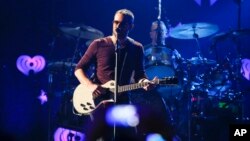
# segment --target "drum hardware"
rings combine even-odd
[[[83,54],[80,53],[82,53],[80,47],[79,49],[80,39],[82,39],[93,40],[99,38],[104,37],[104,35],[101,31],[90,26],[89,26],[82,24],[65,23],[61,23],[59,27],[59,28],[62,32],[72,36],[76,38],[75,48],[74,51],[71,62],[69,62],[69,64],[73,64],[76,60],[75,60],[77,57],[78,56],[81,58]],[[69,75],[71,76],[73,75],[74,67],[69,67]]]
[[[209,71],[211,66],[214,70],[215,69],[214,65],[217,65],[216,61],[207,59],[200,56],[196,56],[198,57],[192,57],[191,59],[187,59],[183,61],[183,65],[187,67],[186,69],[187,73],[186,78],[187,82],[184,86],[184,90],[187,95],[187,99],[188,115],[188,122],[190,122],[191,126],[192,135],[193,137],[197,136],[198,138],[202,138],[203,136],[203,131],[199,128],[204,128],[202,127],[198,128],[197,126],[203,126],[201,122],[202,122],[215,119],[216,117],[209,114],[211,113],[210,104],[211,101],[208,96],[208,85],[209,85],[207,76],[208,77],[209,77],[207,72]]]
[[[248,28],[244,29],[232,30],[230,30],[226,32],[224,32],[218,33],[213,36],[212,37],[211,39],[212,43],[216,43],[220,41],[224,41],[223,40],[236,38],[244,35],[249,35],[250,33],[250,29],[246,29]]]
[[[201,51],[200,46],[198,39],[201,38],[203,38],[211,35],[217,32],[219,28],[218,27],[217,25],[206,23],[190,23],[188,24],[183,24],[174,28],[170,31],[170,37],[176,38],[179,39],[193,39],[196,41],[197,47],[197,53],[196,51],[197,57],[191,57],[193,58],[186,60],[190,63],[195,65],[200,64],[214,64],[217,62],[213,60],[209,60],[201,55]]]
[[[248,28],[244,29],[230,30],[229,31],[218,33],[213,36],[212,37],[210,40],[211,44],[210,42],[210,53],[215,53],[216,58],[217,62],[219,57],[219,53],[216,49],[218,43],[221,42],[228,40],[232,40],[236,45],[237,49],[238,58],[241,58],[241,49],[240,40],[239,42],[240,37],[244,36],[245,35],[250,35],[250,29],[246,29]]]
[[[101,31],[90,26],[89,26],[82,24],[65,23],[61,23],[59,27],[60,30],[65,33],[69,35],[73,36],[77,38],[86,39],[90,40],[100,38],[104,36],[104,35]]]
[[[60,30],[60,34],[63,34],[72,36],[75,40],[75,48],[73,54],[73,55],[70,59],[57,61],[49,62],[47,66],[48,68],[49,74],[50,74],[54,77],[60,78],[60,81],[56,82],[56,83],[60,82],[59,85],[63,83],[63,86],[60,86],[67,90],[71,89],[71,85],[78,80],[73,76],[74,69],[76,66],[76,59],[77,57],[81,57],[83,54],[82,50],[79,46],[80,42],[80,39],[94,40],[95,39],[103,37],[104,35],[102,32],[97,29],[93,28],[93,27],[82,24],[64,23],[60,23],[59,27],[58,28],[58,33]],[[92,67],[87,71],[89,76],[93,75],[93,69]],[[53,44],[52,48],[54,48],[55,40],[54,38],[51,44],[52,46]],[[55,81],[50,84],[55,85]],[[75,79],[70,79],[74,77]],[[54,89],[53,87],[50,89]]]
[[[183,24],[174,28],[170,31],[170,37],[176,38],[179,39],[195,39],[197,46],[197,53],[196,51],[197,56],[190,59],[187,59],[187,61],[183,63],[189,63],[194,65],[207,64],[215,64],[216,62],[217,61],[207,59],[207,58],[202,57],[200,49],[200,47],[198,39],[201,38],[209,36],[217,32],[219,28],[217,27],[219,26],[207,23],[192,23],[188,24]]]
[[[146,59],[146,66],[155,65],[155,66],[160,65],[172,65],[172,62],[170,62],[171,58],[171,50],[168,48],[164,46],[151,46],[146,49],[144,55],[145,53]]]
[[[217,32],[219,28],[217,27],[219,26],[207,23],[190,23],[188,24],[183,24],[172,29],[169,34],[171,35],[169,36],[174,38],[181,39],[190,39],[201,38],[209,36]]]
[[[53,62],[49,62],[47,66],[50,72],[51,71],[58,71],[67,70],[72,67],[76,67],[76,63],[74,63],[66,61],[57,61]]]
[[[205,81],[207,82],[208,95],[211,97],[215,97],[218,99],[229,96],[226,94],[229,92],[230,94],[230,91],[234,85],[236,77],[233,70],[234,70],[234,65],[231,65],[230,61],[228,57],[227,57],[219,64],[218,64],[214,67],[207,73],[208,75]]]
[[[163,77],[171,77],[176,75],[176,70],[174,69],[172,55],[172,50],[168,48],[165,46],[150,46],[145,50],[145,54],[146,60],[145,58],[146,63],[145,67],[145,71],[149,79],[153,79],[156,76],[160,78]],[[166,99],[173,98],[180,99],[181,95],[181,87],[179,82],[178,85],[172,86],[163,86],[157,87],[157,91],[162,97]]]
[[[199,126],[198,122],[194,119],[197,119],[202,116],[203,111],[201,109],[201,104],[204,99],[204,97],[202,97],[204,93],[202,90],[203,81],[198,81],[201,80],[199,75],[193,75],[194,71],[193,72],[191,68],[194,66],[190,63],[187,63],[187,61],[184,61],[183,64],[187,66],[186,71],[185,81],[185,85],[183,87],[184,94],[185,94],[182,99],[182,103],[185,103],[186,106],[185,107],[187,116],[186,118],[188,135],[189,140],[191,140],[191,138],[197,137],[202,134],[201,133],[200,129],[196,128],[194,130],[194,126]],[[197,73],[197,70],[195,70],[195,73]]]
[[[93,41],[93,39],[91,40],[86,41],[85,45],[88,47]]]
[[[51,82],[52,89],[53,91],[59,93],[57,92],[67,91],[74,83],[75,85],[76,80],[71,74],[71,70],[75,68],[76,67],[76,63],[72,63],[71,59],[72,58],[68,59],[60,61],[52,61],[47,64],[48,72],[51,77],[52,78],[50,84]]]
[[[198,112],[194,112],[198,118],[204,117],[207,122],[208,117],[213,117],[217,119],[220,118],[227,120],[229,120],[225,118],[237,117],[237,119],[244,119],[244,110],[240,105],[244,102],[241,100],[243,94],[239,88],[240,83],[239,82],[239,71],[240,69],[238,61],[233,64],[230,60],[217,64],[216,63],[220,60],[216,59],[215,63],[211,63],[213,65],[217,65],[209,70],[211,72],[205,72],[206,77],[199,77],[204,80],[205,91],[203,91],[207,97],[203,98],[199,98],[200,95],[191,98],[191,104],[198,104],[198,102],[202,102],[203,100],[207,100],[213,104],[208,105],[209,110],[212,110],[212,113],[208,115],[204,115],[204,111]],[[249,30],[234,30],[221,34],[217,34],[213,39],[215,44],[219,41],[230,38],[230,39],[237,38],[240,36],[250,33]],[[196,82],[196,78],[194,77],[190,84],[191,86],[195,86],[191,89],[191,93],[195,93],[195,90],[203,90],[198,87],[202,84]],[[203,62],[201,61],[197,63],[193,61],[192,63],[188,60],[184,62],[192,66],[195,64],[203,64]],[[235,60],[241,60],[240,49],[240,44],[237,50],[239,54]],[[211,46],[212,50],[215,48]],[[196,95],[191,95],[194,96]]]
[[[198,57],[193,57],[189,59],[188,58],[185,62],[184,60],[184,63],[188,63],[194,65],[206,64],[207,65],[212,65],[216,64],[216,61],[215,60],[211,60],[206,58]]]

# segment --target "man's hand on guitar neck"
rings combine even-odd
[[[148,84],[144,87],[142,88],[147,91],[154,89],[156,86],[156,84],[155,83],[158,78],[157,77],[153,77],[155,78],[151,81],[147,79],[142,79],[138,82],[148,82]]]

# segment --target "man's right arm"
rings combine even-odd
[[[74,73],[76,77],[79,81],[80,83],[85,85],[92,91],[97,90],[95,89],[99,86],[93,83],[92,82],[88,77],[84,71],[82,70],[84,69],[76,69]]]
[[[94,93],[91,94],[95,97],[97,97],[102,94],[105,94],[107,90],[100,85],[95,84],[91,81],[83,70],[84,69],[76,69],[75,71],[75,75],[81,84],[83,84],[87,86],[87,88],[90,88],[88,89]]]

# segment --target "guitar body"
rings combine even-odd
[[[113,94],[115,87],[115,82],[116,81],[112,80],[100,86],[104,87],[102,88],[106,88],[110,91],[107,93],[97,97],[93,97],[93,91],[90,91],[88,87],[87,86],[83,84],[79,84],[76,88],[73,94],[73,105],[75,110],[80,114],[88,115],[101,105],[106,103],[109,102],[114,102],[113,98]],[[133,90],[141,88],[148,85],[149,82],[140,82],[142,83],[138,83],[121,86],[118,86],[118,95],[123,94],[122,92],[130,91]],[[158,79],[152,83],[156,84],[171,85],[175,85],[178,83],[178,79],[174,77],[170,77],[170,78]]]
[[[73,95],[73,105],[76,111],[81,114],[87,115],[94,111],[94,110],[102,104],[108,102],[112,102],[114,101],[112,97],[112,95],[108,94],[103,95],[105,96],[99,96],[101,97],[94,98],[92,94],[93,92],[92,90],[91,92],[87,86],[83,84],[79,84],[76,88]],[[115,83],[112,79],[111,81],[109,81],[103,85],[101,86],[105,88],[109,88],[111,89],[115,87]]]

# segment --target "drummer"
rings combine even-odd
[[[159,78],[166,77],[172,77],[176,75],[175,71],[171,71],[178,69],[178,59],[181,60],[181,56],[177,50],[169,48],[166,44],[167,30],[166,26],[163,21],[159,20],[152,22],[151,29],[150,33],[151,43],[144,45],[144,49],[146,73],[149,78],[153,78],[154,76],[158,76]],[[168,101],[175,102],[175,100],[166,98],[162,95],[172,95],[180,87],[176,86],[170,87],[162,86],[147,93],[142,94],[144,95],[139,99],[144,102],[142,102],[143,107],[148,107],[148,110],[153,109],[153,114],[151,114],[154,119],[156,119],[157,123],[160,123],[157,129],[160,133],[161,130],[166,130],[171,131],[174,137],[173,140],[177,141],[181,140],[177,134],[176,129],[177,131],[177,122],[174,114],[173,116],[172,108],[177,108],[173,106],[175,105],[169,103]]]
[[[151,29],[150,33],[151,43],[144,45],[145,54],[146,60],[145,58],[145,63],[146,67],[154,65],[166,65],[173,68],[176,72],[180,65],[179,65],[182,59],[180,53],[175,49],[173,49],[166,45],[166,39],[168,36],[168,30],[166,26],[163,21],[157,20],[153,22],[152,21]]]

